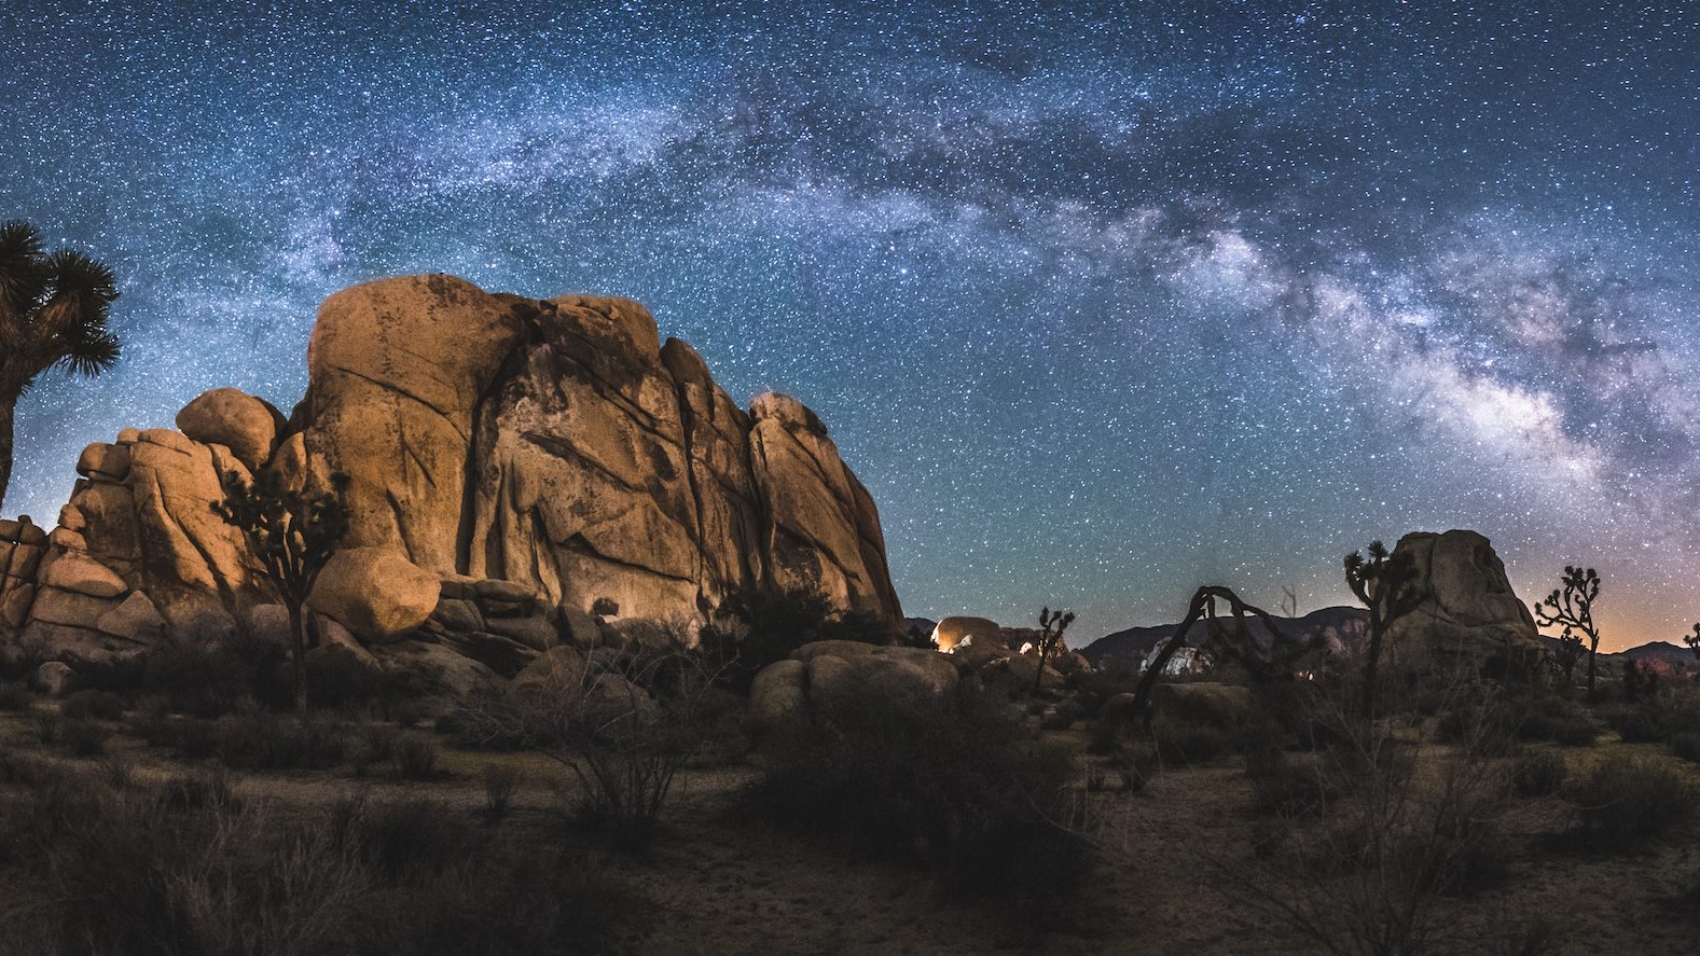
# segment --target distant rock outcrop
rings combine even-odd
[[[1503,565],[1487,538],[1471,530],[1450,530],[1444,533],[1414,532],[1399,539],[1394,555],[1409,554],[1413,571],[1407,586],[1415,602],[1413,609],[1389,622],[1386,634],[1388,652],[1396,660],[1409,657],[1412,652],[1437,657],[1440,662],[1464,656],[1478,661],[1499,657],[1507,662],[1534,661],[1544,652],[1533,617],[1511,587]]]
[[[293,487],[324,488],[333,472],[350,476],[351,531],[344,546],[367,556],[363,579],[407,579],[407,592],[379,609],[346,593],[353,581],[321,579],[320,611],[363,644],[384,645],[382,659],[482,642],[496,672],[514,670],[562,634],[595,643],[595,616],[675,622],[701,618],[734,589],[766,584],[817,588],[836,604],[896,623],[902,615],[889,578],[877,509],[812,412],[794,399],[767,393],[745,412],[715,383],[701,357],[682,341],[662,342],[647,309],[629,300],[572,296],[543,301],[486,292],[456,277],[433,275],[382,280],[347,289],[326,300],[310,341],[308,393],[287,419],[261,400],[229,388],[202,394],[181,411],[177,430],[130,430],[83,453],[78,481],[51,540],[36,526],[0,521],[0,643],[30,639],[71,657],[103,657],[144,648],[166,633],[181,639],[216,639],[248,625],[271,598],[239,534],[211,511],[224,472],[276,467]],[[474,588],[487,611],[509,587],[532,609],[508,624],[499,610],[473,620],[462,596],[421,597],[420,581],[450,581],[455,595]]]
[[[1329,607],[1316,610],[1298,618],[1275,618],[1278,628],[1285,637],[1301,645],[1326,647],[1331,655],[1352,655],[1360,651],[1368,642],[1368,619],[1366,610],[1350,607]],[[1160,643],[1172,637],[1176,624],[1132,628],[1110,634],[1089,644],[1080,651],[1095,667],[1105,668],[1123,664],[1135,665],[1149,657]],[[1266,648],[1272,639],[1262,621],[1254,617],[1246,622],[1252,638]],[[1187,631],[1186,640],[1195,644],[1203,641],[1207,625],[1200,621]]]

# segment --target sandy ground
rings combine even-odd
[[[737,815],[735,794],[757,772],[750,764],[689,768],[680,778],[664,830],[647,859],[614,858],[610,872],[646,900],[642,915],[624,933],[622,952],[669,954],[921,954],[943,956],[1005,951],[1074,954],[1310,953],[1323,950],[1279,923],[1236,902],[1231,887],[1272,874],[1249,850],[1259,819],[1249,812],[1250,789],[1236,756],[1206,766],[1161,772],[1138,794],[1090,794],[1092,831],[1103,861],[1070,913],[1070,927],[1033,940],[1014,930],[1010,916],[985,905],[943,901],[923,872],[901,866],[850,860],[825,845],[785,835]],[[1553,851],[1548,840],[1571,820],[1568,806],[1555,797],[1520,802],[1508,820],[1516,853],[1509,881],[1473,899],[1446,903],[1449,920],[1488,932],[1544,918],[1558,929],[1549,954],[1692,954],[1700,951],[1700,915],[1673,908],[1670,898],[1700,877],[1700,815],[1658,846],[1629,856],[1588,856]],[[387,769],[356,779],[347,767],[322,772],[235,775],[240,794],[276,804],[279,811],[306,813],[361,790],[374,800],[426,798],[472,815],[485,803],[481,769],[494,761],[518,766],[524,781],[503,827],[531,828],[539,839],[563,839],[557,821],[567,774],[555,763],[538,755],[466,752],[441,744],[442,781],[400,782]],[[186,765],[122,735],[108,746],[143,779],[183,774]],[[1564,749],[1573,778],[1614,750],[1663,755],[1662,747],[1603,742],[1593,747]],[[0,744],[38,749],[26,718],[0,714]],[[1681,763],[1699,785],[1700,771]]]

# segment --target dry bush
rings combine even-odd
[[[717,732],[714,685],[719,673],[706,659],[693,653],[634,650],[603,666],[563,669],[546,682],[466,701],[456,718],[462,738],[479,747],[535,750],[561,763],[578,784],[570,797],[576,817],[623,849],[643,851],[653,837],[679,771]]]
[[[1658,839],[1674,827],[1692,817],[1697,788],[1686,768],[1646,756],[1615,754],[1596,765],[1569,794],[1578,811],[1578,826],[1569,836],[1585,848],[1610,851],[1634,850]]]
[[[1294,769],[1283,756],[1258,758],[1251,767],[1261,808],[1272,820],[1260,826],[1252,857],[1269,862],[1258,866],[1239,856],[1215,855],[1222,891],[1256,917],[1281,922],[1328,953],[1379,956],[1474,952],[1536,939],[1502,926],[1478,934],[1454,918],[1451,899],[1474,895],[1503,881],[1512,855],[1500,821],[1511,805],[1511,777],[1499,756],[1508,749],[1505,727],[1491,719],[1495,691],[1453,682],[1438,708],[1442,715],[1461,708],[1471,715],[1456,725],[1453,747],[1441,748],[1408,721],[1362,718],[1357,694],[1321,692],[1310,700],[1310,719],[1329,743]]]
[[[1549,796],[1558,792],[1565,781],[1568,771],[1567,763],[1561,754],[1549,750],[1524,756],[1517,761],[1512,770],[1513,787],[1520,796],[1529,797]]]
[[[512,766],[498,763],[485,764],[482,774],[486,798],[484,813],[487,820],[491,822],[498,821],[507,814],[520,782],[520,775],[518,770]]]
[[[497,841],[471,830],[455,810],[428,803],[372,805],[356,798],[320,814],[275,814],[268,804],[235,800],[224,778],[187,778],[163,787],[114,786],[106,774],[70,771],[0,753],[0,919],[0,954],[5,956],[127,954],[155,956],[434,954],[528,954],[597,952],[606,944],[610,928],[632,911],[631,897],[584,860],[531,841]]]
[[[392,747],[390,758],[400,776],[408,780],[430,780],[436,776],[437,748],[434,740],[421,733],[409,732],[398,735]]]
[[[853,853],[912,859],[931,868],[947,892],[1008,902],[1038,922],[1052,921],[1091,867],[1090,846],[1080,829],[1084,808],[1074,784],[1074,757],[1055,744],[1037,739],[1005,708],[968,689],[947,700],[909,700],[874,685],[851,690],[832,716],[799,723],[769,740],[760,781],[746,794],[746,806],[757,815],[786,828],[843,842]]]

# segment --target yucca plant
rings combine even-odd
[[[107,326],[110,304],[119,297],[114,274],[107,266],[73,249],[46,251],[40,231],[26,222],[12,221],[0,225],[0,503],[4,500],[14,461],[14,418],[17,402],[43,372],[60,365],[74,374],[94,376],[110,368],[120,356],[120,342]]]

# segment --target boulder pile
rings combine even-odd
[[[29,521],[0,522],[0,645],[30,643],[62,658],[99,659],[135,653],[163,640],[213,642],[243,631],[275,631],[281,609],[239,533],[213,512],[223,474],[275,469],[291,489],[326,490],[334,473],[348,475],[351,530],[310,600],[316,633],[384,662],[428,658],[465,677],[511,676],[553,645],[633,639],[647,622],[701,622],[732,590],[763,585],[818,588],[839,607],[900,621],[875,502],[843,461],[820,419],[796,399],[768,393],[741,409],[713,379],[699,354],[680,340],[662,342],[648,310],[630,300],[571,296],[542,301],[486,292],[453,276],[431,275],[382,280],[345,290],[325,301],[309,344],[307,394],[288,417],[259,398],[223,387],[194,398],[176,417],[177,429],[125,429],[113,442],[90,445],[77,464],[78,479],[51,535]]]

